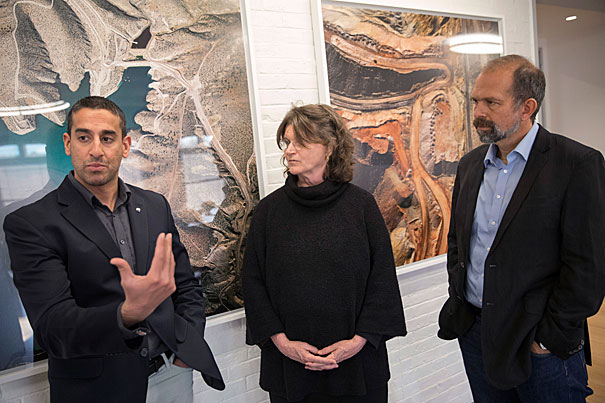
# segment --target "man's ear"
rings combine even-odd
[[[64,149],[66,155],[69,156],[71,155],[70,150],[70,146],[71,138],[69,134],[68,133],[64,133],[63,135]]]
[[[533,98],[527,98],[529,99],[525,100],[521,107],[521,112],[522,112],[521,116],[522,120],[531,120],[531,117],[537,109],[538,105],[536,100]]]
[[[124,149],[123,156],[121,157],[125,158],[128,156],[132,141],[131,137],[128,135],[126,135],[122,140],[123,145]]]

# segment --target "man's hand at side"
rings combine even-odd
[[[530,347],[530,351],[533,353],[541,355],[542,354],[548,354],[552,353],[547,349],[543,349],[536,341],[533,341]]]
[[[179,358],[175,358],[173,365],[183,368],[190,368],[189,366],[180,359]]]
[[[111,258],[110,263],[116,266],[119,271],[121,279],[121,285],[125,294],[125,300],[122,305],[121,312],[123,323],[127,328],[145,319],[167,298],[176,290],[174,275],[175,262],[172,250],[172,234],[160,233],[157,239],[154,255],[148,274],[142,276],[134,274],[128,263],[122,258]]]

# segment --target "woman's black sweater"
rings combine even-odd
[[[406,332],[403,310],[388,231],[374,199],[368,192],[352,184],[327,181],[313,187],[297,187],[297,177],[290,175],[284,186],[266,197],[257,206],[249,234],[243,268],[243,282],[247,323],[247,343],[262,347],[260,384],[263,389],[295,401],[313,392],[335,395],[364,395],[369,390],[383,385],[390,377],[385,341],[395,336],[404,336]],[[374,335],[357,355],[340,363],[337,369],[326,371],[307,371],[303,365],[282,355],[269,338],[273,335],[283,331],[290,340],[304,341],[320,349],[341,340],[352,338],[355,334]]]

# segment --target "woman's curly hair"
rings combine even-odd
[[[310,104],[302,106],[295,106],[286,114],[277,131],[276,139],[279,149],[284,150],[284,139],[286,128],[291,125],[297,142],[303,147],[311,143],[321,143],[331,151],[324,174],[324,179],[340,182],[350,182],[353,177],[353,158],[354,144],[353,139],[343,120],[332,107],[324,104]],[[286,167],[286,173],[288,170],[284,155],[282,161]]]

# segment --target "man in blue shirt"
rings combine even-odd
[[[592,391],[587,386],[586,363],[590,358],[586,319],[598,311],[604,296],[605,238],[605,164],[601,153],[560,135],[550,133],[534,121],[546,91],[544,74],[522,56],[510,55],[490,61],[478,77],[472,95],[474,106],[474,125],[481,141],[486,144],[471,151],[460,160],[452,197],[452,215],[448,237],[448,253],[449,297],[439,315],[439,337],[446,339],[458,338],[467,374],[475,402],[564,401],[583,402]]]

